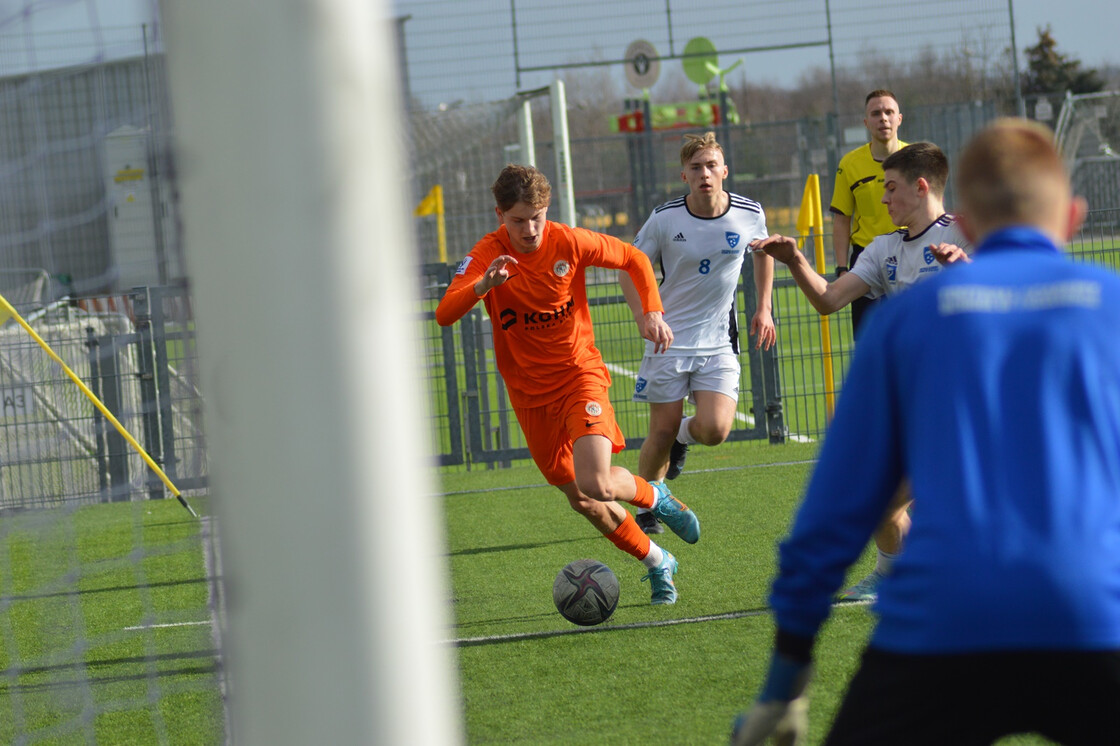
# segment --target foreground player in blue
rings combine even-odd
[[[753,708],[736,722],[733,744],[762,744],[772,733],[783,743],[802,743],[806,726],[812,645],[848,566],[856,560],[902,479],[910,479],[917,515],[905,550],[879,588],[879,620],[826,741],[829,746],[989,744],[1008,734],[1034,731],[1063,744],[1118,744],[1120,688],[1120,277],[1104,269],[1070,261],[1057,248],[1075,233],[1085,214],[1085,203],[1072,197],[1067,173],[1047,129],[1021,120],[1000,120],[979,133],[958,157],[957,178],[961,225],[977,247],[973,262],[935,276],[885,304],[866,325],[834,420],[790,535],[782,542],[771,598],[778,630],[769,675]]]
[[[861,298],[877,300],[896,296],[919,282],[932,278],[946,265],[967,260],[972,245],[961,233],[954,217],[944,212],[943,197],[949,174],[949,162],[944,153],[933,143],[917,142],[895,151],[883,161],[884,187],[882,200],[892,221],[907,227],[873,238],[854,261],[852,269],[831,282],[817,273],[791,237],[776,235],[752,244],[752,249],[764,251],[788,266],[793,277],[808,300],[822,314],[829,314]],[[837,601],[875,601],[879,584],[901,551],[910,527],[911,494],[904,484],[890,505],[874,537],[877,550],[877,560],[874,570],[853,586],[838,594]],[[865,306],[863,319],[869,318],[876,304]]]

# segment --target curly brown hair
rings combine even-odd
[[[535,208],[548,207],[551,199],[551,187],[546,177],[535,167],[513,164],[509,164],[501,172],[491,188],[497,207],[505,212],[519,202],[523,202]]]

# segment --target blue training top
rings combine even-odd
[[[1067,259],[1040,231],[1012,227],[993,234],[979,247],[972,264],[956,266],[890,300],[867,323],[817,466],[789,537],[780,545],[780,572],[770,596],[780,631],[814,638],[849,565],[860,556],[902,477],[909,477],[913,491],[912,527],[903,552],[879,587],[878,622],[870,644],[880,650],[914,654],[1008,650],[1120,649],[1120,275]]]

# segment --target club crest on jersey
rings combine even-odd
[[[467,256],[460,262],[456,270],[455,275],[463,275],[474,257]]]
[[[738,243],[740,239],[740,235],[730,231],[725,232],[725,237],[728,245],[732,248],[736,248]]]
[[[635,384],[634,393],[637,394],[641,393],[646,387],[648,383],[647,379],[642,377],[638,377]]]
[[[898,260],[896,256],[891,256],[886,259],[887,278],[889,283],[894,283],[896,282],[898,266]]]
[[[602,412],[602,408],[600,404],[593,401],[589,402],[585,405],[585,410],[587,414],[593,417],[599,416]]]
[[[553,272],[559,277],[564,277],[570,270],[570,264],[564,260],[558,260],[553,267]]]
[[[931,264],[936,260],[934,255],[932,251],[932,245],[929,245],[924,248],[923,252],[923,256],[924,260],[927,265]]]

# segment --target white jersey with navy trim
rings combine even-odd
[[[712,218],[704,218],[691,213],[683,196],[657,206],[634,240],[634,245],[648,256],[656,269],[660,269],[663,279],[659,287],[664,309],[664,319],[673,331],[674,340],[666,355],[706,355],[738,350],[738,332],[733,313],[733,304],[742,266],[749,242],[768,236],[763,209],[758,202],[729,192],[729,207],[724,213]],[[653,354],[653,344],[647,341],[646,354]]]
[[[943,214],[921,233],[911,236],[906,228],[876,237],[861,253],[851,271],[863,280],[871,289],[868,295],[874,298],[894,295],[922,280],[935,275],[942,267],[928,247],[943,243],[956,245],[971,256],[972,246],[964,236],[952,215]]]

